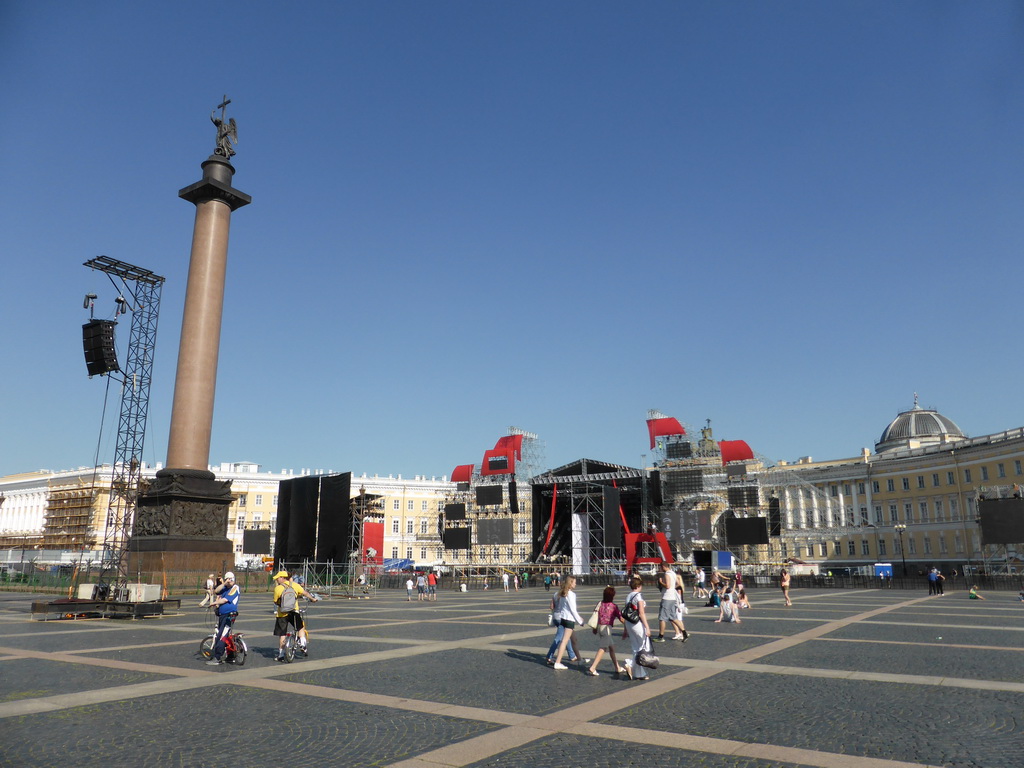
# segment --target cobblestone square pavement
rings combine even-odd
[[[404,591],[382,592],[370,600],[331,599],[310,607],[310,656],[286,665],[276,662],[270,596],[244,595],[236,630],[244,632],[251,650],[245,666],[206,666],[196,651],[210,630],[209,615],[187,596],[178,615],[134,621],[31,621],[30,602],[40,596],[0,592],[0,767],[181,766],[254,768],[273,765],[414,768],[688,766],[707,768],[893,768],[915,766],[996,768],[1024,766],[1024,607],[1013,593],[989,593],[986,601],[970,601],[963,591],[937,597],[893,590],[794,590],[792,609],[772,590],[750,590],[753,606],[738,625],[715,624],[718,612],[690,601],[689,641],[653,645],[663,664],[644,683],[614,676],[606,655],[595,679],[576,667],[556,672],[543,663],[554,631],[545,625],[551,593],[532,587],[517,592],[442,593],[436,603],[408,602]],[[599,587],[579,588],[579,607],[585,616],[600,597]],[[585,658],[592,659],[597,639],[586,629],[579,635]],[[617,638],[619,657],[628,657],[628,644]]]

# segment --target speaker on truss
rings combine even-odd
[[[620,522],[619,508],[620,504],[620,492],[617,487],[605,485],[603,489],[603,543],[605,547],[613,547],[620,546],[619,538]]]
[[[767,521],[762,517],[739,518],[731,517],[726,519],[726,538],[729,546],[769,544]]]
[[[463,503],[444,504],[444,516],[446,520],[462,520],[466,519],[466,505]]]
[[[652,507],[660,507],[663,503],[663,498],[661,482],[660,471],[655,470],[650,473],[649,487],[650,501]]]
[[[511,480],[508,484],[509,504],[510,511],[514,514],[519,512],[517,492],[517,488],[515,480]]]
[[[671,441],[666,444],[666,459],[684,459],[692,457],[692,443],[689,441]]]
[[[486,506],[501,505],[503,502],[503,489],[501,485],[478,485],[476,488],[476,504],[479,506]]]
[[[735,463],[737,464],[730,464],[726,466],[726,475],[728,480],[741,479],[747,475],[747,468],[745,464]]]
[[[775,536],[777,537],[781,535],[781,505],[778,497],[773,496],[769,499],[768,510],[768,520],[769,536]]]
[[[446,550],[470,550],[470,527],[454,527],[445,529],[443,536],[443,545]]]
[[[120,370],[117,360],[114,338],[114,329],[116,322],[108,320],[93,319],[82,326],[83,334],[83,345],[88,376],[100,375]]]

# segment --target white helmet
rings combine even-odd
[[[235,579],[235,574],[230,571],[225,573],[223,577],[225,581],[230,580],[234,581]]]

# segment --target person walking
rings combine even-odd
[[[429,571],[427,578],[427,585],[428,601],[436,601],[437,597],[437,584],[438,582],[437,577],[434,571]]]
[[[616,622],[620,620],[625,624],[625,620],[614,600],[616,592],[613,586],[607,586],[604,590],[601,601],[596,608],[598,615],[598,626],[592,630],[599,638],[599,647],[592,663],[588,668],[586,674],[593,676],[598,676],[597,668],[606,648],[612,661],[615,676],[626,672],[625,668],[619,665],[616,655],[612,629]]]
[[[676,585],[677,596],[676,613],[676,619],[682,631],[672,639],[678,639],[685,643],[688,640],[689,634],[685,628],[685,620],[684,618],[687,613],[683,591],[682,577],[680,573]]]
[[[558,608],[558,594],[550,599],[551,620],[552,624],[556,629],[555,635],[546,655],[546,663],[549,667],[554,665],[554,656],[561,644],[562,639],[565,633],[565,629],[560,622]],[[567,648],[569,661],[575,661],[580,657],[576,647],[575,636],[573,636]]]
[[[785,599],[785,606],[792,606],[789,594],[791,579],[790,575],[787,569],[783,568],[780,573],[780,585],[782,593]]]
[[[659,632],[657,638],[651,638],[657,642],[665,642],[664,635],[666,624],[671,624],[677,631],[673,639],[680,640],[685,639],[683,625],[677,620],[678,600],[678,593],[676,589],[677,576],[668,561],[662,561],[661,566],[662,571],[658,580],[659,587],[662,591],[659,609]]]
[[[635,664],[635,655],[648,646],[650,635],[650,629],[646,614],[646,603],[642,596],[643,580],[637,576],[630,580],[629,585],[632,591],[628,595],[622,612],[625,619],[623,638],[629,638],[633,657],[623,662],[629,679],[646,680],[648,676],[646,668]],[[629,618],[635,612],[636,620],[632,622]]]
[[[556,613],[562,626],[565,630],[557,651],[553,666],[557,670],[569,669],[561,661],[565,651],[565,647],[572,637],[576,626],[584,624],[584,620],[578,614],[574,589],[576,585],[576,577],[568,574],[563,581],[559,591]]]
[[[503,571],[501,577],[503,589],[504,593],[510,593],[509,576],[508,571]]]
[[[214,574],[210,573],[205,582],[205,590],[206,594],[202,601],[198,605],[200,607],[204,607],[208,604],[212,604],[214,597],[214,591],[215,585]]]

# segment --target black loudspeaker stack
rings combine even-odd
[[[83,325],[83,345],[88,374],[89,376],[100,375],[119,370],[114,339],[114,328],[116,324],[114,321],[93,319]]]
[[[660,474],[659,470],[653,470],[650,474],[649,488],[650,496],[650,502],[651,506],[656,508],[662,506],[663,502],[662,490]]]
[[[515,514],[519,512],[519,508],[517,494],[517,488],[515,480],[511,480],[508,485],[509,503],[509,507],[512,514]]]

